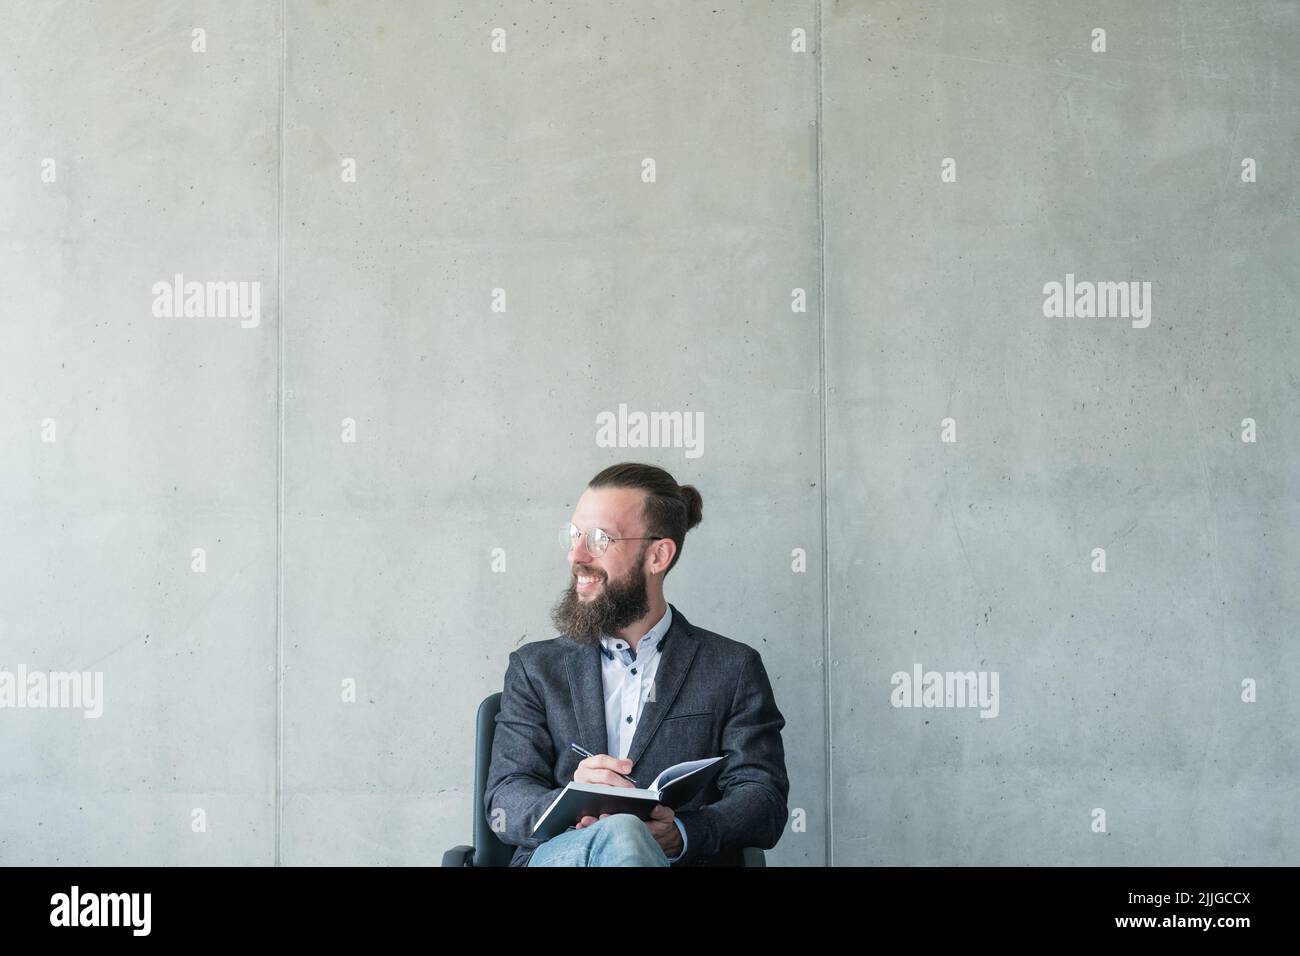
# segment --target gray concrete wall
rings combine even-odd
[[[926,5],[872,2],[825,5],[824,66],[828,440],[832,794],[835,864],[1294,864],[1300,860],[1296,622],[1300,515],[1297,169],[1300,134],[1300,7],[1293,3],[999,3]],[[973,709],[890,706],[891,674],[932,671],[999,673],[999,711],[992,719]],[[1076,280],[1152,282],[1150,319],[1045,317],[1043,287]],[[1257,160],[1257,182],[1240,181],[1244,157]],[[1092,29],[1106,30],[1106,52],[1092,52]],[[1242,442],[1244,418],[1257,422],[1257,442]],[[1255,703],[1242,701],[1245,679],[1258,684]],[[940,176],[947,158],[955,160],[955,183]],[[956,441],[944,442],[943,420],[951,418]]]
[[[0,4],[0,589],[0,671],[101,673],[100,717],[72,707],[0,707],[0,863],[430,864],[470,835],[473,713],[521,642],[551,638],[547,612],[568,576],[554,533],[595,471],[618,460],[651,460],[701,489],[706,511],[666,589],[692,621],[760,649],[783,713],[795,824],[768,857],[773,864],[1297,863],[1297,848],[1296,533],[1300,508],[1295,314],[1300,13],[1295,4],[837,3],[286,3]],[[1151,281],[1151,320],[1046,317],[1043,287],[1069,273],[1081,281]],[[595,422],[621,408],[702,416],[701,447],[602,447]],[[998,678],[997,710],[903,705],[891,677],[917,668]],[[260,311],[167,316],[175,277],[258,286]]]

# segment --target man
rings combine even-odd
[[[694,486],[680,486],[663,468],[626,462],[603,470],[589,483],[560,539],[568,551],[571,580],[551,614],[559,637],[528,644],[509,655],[483,806],[499,838],[516,847],[510,866],[575,865],[736,865],[745,846],[774,847],[787,820],[788,786],[781,733],[784,724],[759,653],[749,646],[695,626],[663,598],[663,580],[679,558],[687,530],[701,522],[702,500]],[[718,756],[728,754],[715,781],[676,811],[659,805],[648,822],[628,813],[584,817],[563,833],[542,843],[531,836],[534,825],[570,780],[630,787],[648,785],[663,769],[683,761]],[[583,758],[569,747],[574,742],[593,755]]]

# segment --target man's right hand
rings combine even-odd
[[[628,758],[620,759],[604,754],[596,754],[581,760],[575,771],[574,780],[580,782],[605,784],[633,788],[633,784],[619,773],[629,773],[633,764]],[[610,815],[606,813],[597,818],[589,815],[583,817],[576,822],[575,827],[580,830]]]

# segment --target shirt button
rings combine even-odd
[[[637,672],[637,670],[635,667],[631,669],[631,673],[634,674],[638,673]]]
[[[629,715],[625,718],[627,723],[631,723],[633,719],[631,715]]]

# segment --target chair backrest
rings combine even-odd
[[[515,849],[512,845],[502,842],[491,828],[484,806],[488,775],[496,726],[495,718],[500,710],[502,693],[497,692],[487,696],[479,706],[476,717],[476,735],[473,834],[474,852],[473,866],[478,867],[508,866]]]

